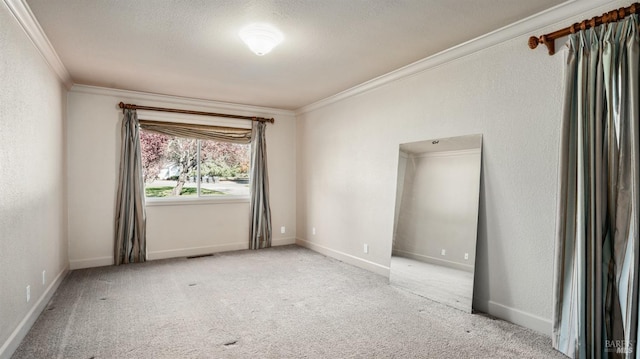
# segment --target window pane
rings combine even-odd
[[[201,141],[201,196],[218,196],[222,195],[249,196],[250,144],[240,144],[212,141]]]
[[[250,145],[228,143],[213,141],[200,141],[200,158],[198,158],[198,140],[171,136],[140,130],[140,137],[143,173],[147,198],[160,197],[196,197],[198,193],[198,160],[200,160],[200,196],[219,196],[231,195],[249,196],[249,186]]]

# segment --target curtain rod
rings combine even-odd
[[[209,112],[196,111],[176,109],[155,107],[144,106],[140,106],[133,104],[125,104],[121,101],[118,105],[124,112],[124,109],[143,110],[186,114],[209,116],[228,118],[237,119],[241,119],[254,121],[274,123],[274,118],[265,118],[261,117],[247,116],[224,114]]]
[[[635,14],[640,12],[640,3],[635,3],[627,7],[623,7],[619,9],[610,11],[605,13],[601,16],[597,16],[572,25],[568,27],[543,35],[539,37],[531,36],[528,41],[528,44],[531,49],[534,49],[541,43],[547,46],[549,55],[553,55],[555,52],[555,40],[562,37],[575,33],[581,30],[585,30],[591,28],[604,24],[612,22],[616,22],[630,15]]]

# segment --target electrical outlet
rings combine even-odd
[[[469,259],[469,254],[467,253],[464,254],[464,259],[467,260]]]
[[[46,272],[44,269],[42,272],[42,285],[46,285]]]
[[[441,250],[441,255],[444,256],[446,255],[446,250],[444,249]]]
[[[28,303],[30,300],[31,293],[30,292],[30,285],[27,285],[26,288],[26,302]]]
[[[366,255],[369,251],[369,245],[365,243],[364,246],[363,250]]]
[[[286,230],[285,226],[281,226],[281,229],[280,230],[281,234],[285,234]]]
[[[312,227],[312,235],[316,235],[316,228],[314,227]]]

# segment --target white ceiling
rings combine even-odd
[[[379,76],[557,5],[566,0],[224,0],[26,0],[28,4],[72,78],[74,83],[293,110],[310,104]],[[253,22],[269,22],[284,33],[285,41],[266,56],[259,57],[250,52],[236,34],[242,27]]]

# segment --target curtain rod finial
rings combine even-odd
[[[532,36],[529,38],[528,45],[530,49],[536,49],[540,42],[537,36]]]
[[[543,35],[539,37],[539,38],[535,36],[531,36],[528,41],[528,45],[530,49],[535,49],[541,43],[545,45],[548,49],[548,51],[549,55],[553,55],[555,52],[555,45],[554,40],[552,40],[548,39],[546,35]]]

